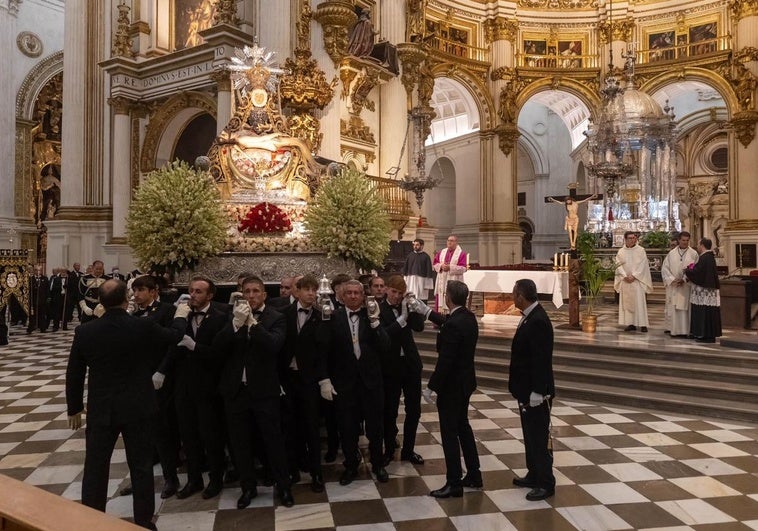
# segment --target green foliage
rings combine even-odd
[[[226,229],[226,220],[220,202],[219,192],[213,179],[206,172],[197,172],[183,162],[177,161],[150,174],[137,190],[127,218],[127,239],[143,269],[175,272],[187,267],[192,267],[202,258],[219,253],[223,248]]]
[[[389,250],[389,239],[391,227],[384,202],[374,191],[364,173],[351,169],[343,169],[340,173],[323,182],[305,214],[305,225],[309,232],[311,241],[317,247],[327,252],[330,257],[339,257],[345,260],[353,260],[360,269],[380,268]]]
[[[664,231],[652,231],[644,234],[640,241],[640,245],[646,248],[654,248],[667,249],[671,238],[671,233]]]
[[[615,276],[615,263],[610,269],[603,267],[602,263],[595,255],[595,237],[593,233],[583,232],[577,237],[577,249],[580,253],[582,278],[585,288],[585,299],[587,302],[587,314],[592,315],[594,311],[594,306],[597,298],[605,283]]]

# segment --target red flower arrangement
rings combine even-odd
[[[275,205],[267,202],[264,202],[254,205],[243,218],[238,228],[240,232],[259,233],[288,232],[292,230],[292,225],[289,216],[281,209]]]

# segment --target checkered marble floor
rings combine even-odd
[[[262,488],[250,508],[240,511],[235,508],[240,489],[231,485],[216,499],[159,500],[162,481],[156,466],[157,527],[162,531],[247,529],[256,530],[335,529],[342,530],[545,530],[686,529],[703,530],[758,529],[758,427],[643,412],[613,406],[556,401],[553,408],[556,496],[541,502],[525,501],[526,490],[512,486],[512,476],[525,473],[522,438],[516,405],[507,394],[479,390],[472,398],[470,416],[480,452],[485,487],[483,491],[467,491],[463,498],[439,500],[429,497],[427,492],[444,484],[444,462],[435,406],[424,404],[416,450],[427,460],[422,467],[394,461],[388,468],[391,478],[387,484],[375,483],[364,466],[358,481],[345,488],[337,482],[342,466],[325,464],[326,492],[319,494],[311,493],[305,480],[293,488],[296,506],[288,509],[274,504],[271,488]],[[10,346],[0,347],[0,472],[72,500],[79,500],[84,456],[84,431],[71,432],[66,425],[64,383],[68,349],[73,332],[25,335],[21,327],[13,327]],[[117,494],[129,479],[122,445],[113,455],[107,512],[129,519],[132,499]]]

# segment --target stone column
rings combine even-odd
[[[279,0],[275,9],[269,8],[273,5],[266,1],[261,2],[264,6],[263,12],[258,5],[255,10],[257,15],[256,21],[259,41],[259,45],[271,51],[276,52],[276,59],[280,64],[284,64],[285,59],[290,56],[293,49],[293,35],[294,27],[297,15],[290,11],[294,2]],[[255,0],[254,4],[258,4],[260,0]]]
[[[126,233],[126,219],[130,205],[131,193],[130,159],[131,153],[130,114],[130,108],[132,101],[122,97],[109,98],[109,103],[114,112],[113,125],[112,176],[112,194],[113,222],[112,241],[120,243],[125,241]]]
[[[342,84],[338,82],[334,88],[332,100],[323,110],[314,109],[314,115],[320,122],[320,131],[323,135],[321,146],[320,155],[328,159],[341,162],[341,135],[340,124],[342,100]],[[320,23],[311,22],[311,36],[312,56],[324,72],[327,80],[332,79],[339,73],[327,51],[324,39],[324,30]],[[312,10],[316,12],[316,5],[322,2],[318,0],[312,0]]]
[[[216,71],[211,76],[213,80],[217,83],[218,90],[217,95],[217,134],[221,133],[231,119],[232,111],[232,100],[231,81],[229,73],[224,71]]]
[[[755,138],[758,115],[758,95],[755,90],[740,89],[749,85],[738,81],[735,87],[738,98],[738,107],[730,110],[733,128],[729,131],[730,165],[729,196],[730,211],[727,226],[724,232],[725,250],[730,272],[738,267],[735,244],[749,243],[758,243],[758,189],[754,182],[755,169],[758,165],[758,142]],[[758,2],[754,0],[733,3],[731,7],[736,27],[733,43],[735,54],[739,57],[740,51],[758,48]],[[746,70],[738,73],[738,78],[748,80],[750,76],[758,76],[758,58],[748,53],[739,62]]]
[[[380,134],[379,153],[379,174],[383,177],[385,172],[392,167],[397,166],[406,131],[406,120],[408,108],[406,92],[399,76],[380,86],[380,110],[382,118]],[[380,35],[391,43],[395,45],[405,40],[405,0],[383,0],[380,5]],[[407,152],[399,163],[400,169],[397,174],[398,178],[402,178],[408,171]]]
[[[0,56],[0,69],[3,73],[0,77],[0,94],[4,95],[0,101],[0,129],[5,135],[4,141],[0,143],[0,185],[2,189],[0,196],[0,248],[18,247],[20,235],[12,236],[6,232],[11,229],[16,230],[15,209],[15,135],[10,135],[16,128],[14,97],[15,92],[13,76],[8,73],[13,72],[13,58],[17,52],[15,40],[16,32],[16,18],[18,7],[18,1],[10,1],[0,2],[0,25],[3,29],[0,33],[0,49],[5,50]]]

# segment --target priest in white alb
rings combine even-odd
[[[624,236],[625,245],[619,250],[616,256],[616,262],[618,266],[615,272],[614,287],[619,294],[619,324],[625,327],[624,331],[634,331],[638,329],[642,332],[648,332],[648,318],[646,300],[646,294],[652,291],[652,280],[648,260],[645,249],[638,245],[636,232],[627,231]]]
[[[445,303],[445,294],[448,281],[453,280],[463,281],[463,274],[467,270],[468,262],[468,254],[462,250],[458,243],[457,235],[450,235],[447,239],[446,244],[446,248],[436,253],[433,262],[433,268],[437,273],[437,277],[435,287],[435,302],[436,310],[442,313],[447,313],[448,308]]]
[[[690,302],[691,284],[683,272],[691,264],[695,263],[698,259],[698,252],[689,246],[690,238],[690,233],[684,231],[679,234],[677,241],[677,246],[668,253],[661,267],[662,280],[666,288],[665,323],[665,331],[673,337],[688,336],[690,329]]]

